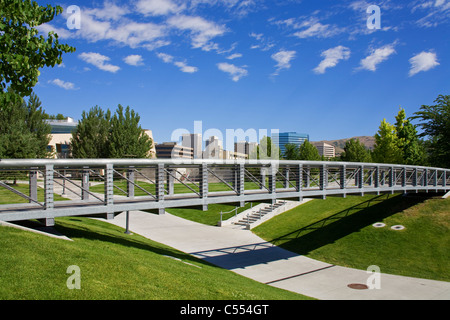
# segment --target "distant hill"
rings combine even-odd
[[[342,139],[334,140],[311,141],[312,144],[317,144],[323,142],[327,143],[331,145],[334,145],[336,149],[336,155],[340,155],[344,150],[345,145],[348,140],[353,139],[358,139],[367,149],[372,150],[373,150],[375,144],[375,140],[374,136],[357,136],[355,137]]]

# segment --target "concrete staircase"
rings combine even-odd
[[[262,203],[255,206],[247,210],[242,212],[227,220],[219,222],[218,226],[231,228],[236,229],[249,230],[264,222],[273,217],[279,214],[289,210],[312,199],[305,199],[302,201],[294,201],[278,200],[273,204]]]

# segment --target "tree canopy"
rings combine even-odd
[[[52,7],[51,5],[41,6],[34,1],[26,0],[0,0],[0,13],[1,17],[0,24],[0,92],[7,92],[8,85],[17,94],[22,97],[30,95],[38,80],[40,73],[39,69],[45,66],[52,67],[62,62],[62,54],[66,52],[74,52],[76,49],[66,44],[60,44],[56,33],[52,32],[48,33],[47,40],[42,36],[38,36],[38,31],[35,27],[53,20],[56,15],[61,14],[63,10],[60,6]],[[8,94],[5,99],[15,98],[15,96]]]
[[[71,145],[73,158],[145,158],[150,156],[150,150],[153,144],[152,140],[139,125],[140,118],[138,114],[128,106],[125,110],[121,105],[118,105],[116,112],[112,115],[110,110],[105,111],[97,106],[90,109],[89,112],[83,112],[82,117],[76,129],[72,134]]]
[[[347,141],[344,148],[344,152],[340,156],[342,161],[355,162],[371,162],[372,158],[370,152],[366,148],[363,143],[361,143],[359,139],[351,139]]]
[[[429,157],[430,164],[434,166],[450,168],[450,95],[439,95],[435,101],[434,100],[435,105],[422,105],[419,112],[418,110],[411,119],[416,119],[420,120],[419,126],[423,131],[419,136],[424,137],[428,137],[426,147]]]

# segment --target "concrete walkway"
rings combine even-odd
[[[302,256],[272,245],[246,230],[208,226],[183,219],[167,213],[163,215],[157,215],[139,211],[131,211],[130,216],[130,231],[187,253],[216,265],[260,282],[315,298],[329,300],[389,300],[394,299],[421,300],[450,299],[450,282],[444,282],[384,274],[380,274],[380,289],[353,289],[348,287],[349,284],[365,284],[374,273],[368,273],[364,270],[359,270],[332,265]],[[123,213],[108,222],[125,228],[127,214]]]

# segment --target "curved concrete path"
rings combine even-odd
[[[132,211],[129,215],[130,231],[197,257],[219,266],[260,282],[315,298],[330,300],[349,300],[354,299],[363,300],[418,299],[423,300],[450,299],[450,282],[444,282],[384,274],[380,275],[380,289],[365,289],[361,290],[348,288],[348,284],[366,284],[368,279],[372,274],[365,271],[331,265],[296,254],[275,246],[261,239],[250,231],[209,226],[186,220],[167,213],[163,215],[159,215],[138,211]],[[125,228],[127,214],[123,213],[108,222]]]

